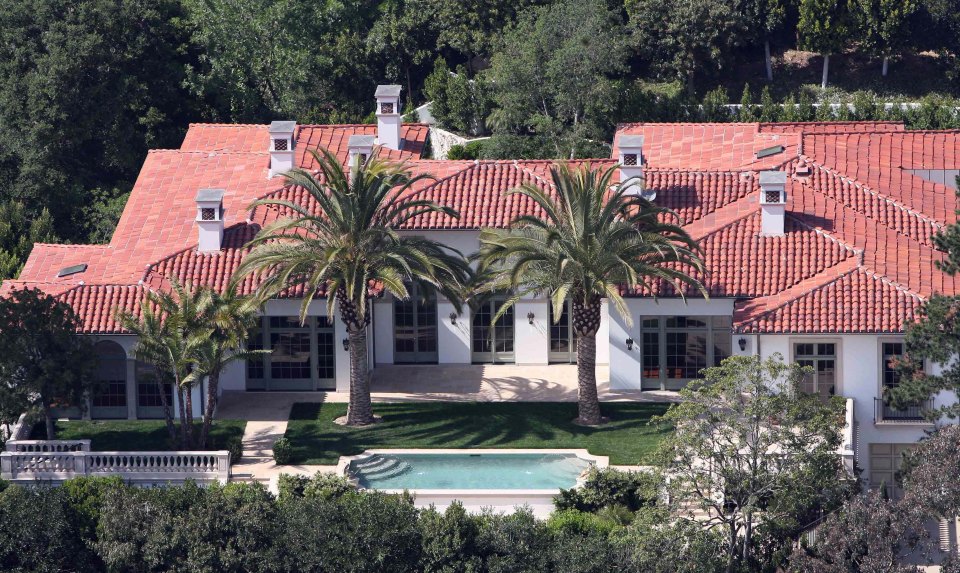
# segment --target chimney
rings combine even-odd
[[[786,179],[786,173],[782,171],[761,171],[759,175],[761,219],[761,236],[783,236],[786,202],[786,193],[785,189]]]
[[[618,158],[620,166],[619,171],[619,179],[621,183],[632,178],[636,178],[630,185],[631,193],[638,194],[642,192],[642,170],[643,157],[642,156],[642,149],[645,138],[641,135],[621,135],[618,144],[619,156]]]
[[[224,228],[223,216],[224,214],[222,202],[224,194],[224,189],[200,189],[196,197],[197,211],[196,219],[198,230],[198,253],[210,253],[219,252],[222,244]]]
[[[295,121],[273,121],[270,125],[269,130],[270,142],[269,146],[270,158],[270,166],[268,178],[285,173],[294,167],[294,147],[295,143],[294,136],[297,125]]]
[[[401,146],[401,126],[400,99],[401,85],[378,85],[375,94],[377,102],[376,114],[377,118],[377,143],[383,147],[395,150],[399,150]]]
[[[348,167],[352,169],[356,165],[364,163],[368,159],[372,152],[375,142],[375,137],[371,135],[351,135],[348,140]]]

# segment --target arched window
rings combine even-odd
[[[104,341],[96,344],[94,349],[97,359],[97,367],[96,372],[97,386],[92,398],[91,418],[127,418],[127,357],[123,348],[115,342],[109,341]]]

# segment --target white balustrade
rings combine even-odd
[[[61,446],[30,444],[34,449],[13,449],[0,453],[0,478],[13,481],[25,481],[44,480],[58,481],[83,476],[104,476],[115,475],[132,482],[150,483],[161,482],[175,482],[187,480],[228,482],[230,474],[229,451],[115,452],[90,452],[88,440],[77,440],[86,444],[72,444],[81,449],[67,450],[55,449]]]

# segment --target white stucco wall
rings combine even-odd
[[[657,301],[650,299],[631,298],[626,300],[632,321],[631,325],[614,309],[608,309],[608,345],[611,385],[611,389],[641,389],[640,316],[733,316],[733,299],[691,299],[687,301],[676,299],[661,299]],[[634,342],[632,349],[628,351],[626,341],[630,337]]]

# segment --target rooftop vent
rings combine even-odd
[[[356,165],[365,163],[371,154],[375,143],[375,137],[371,135],[351,135],[348,140],[348,161],[351,168]]]
[[[293,168],[294,158],[295,134],[297,125],[295,121],[275,121],[270,124],[268,132],[270,139],[269,149],[270,155],[270,167],[268,177],[272,178],[276,175],[285,173]]]
[[[377,102],[376,112],[377,120],[377,143],[386,148],[396,150],[401,149],[401,130],[402,118],[400,112],[400,103],[401,85],[378,85],[374,96]]]
[[[621,183],[632,180],[629,184],[629,193],[640,194],[649,200],[655,199],[655,194],[644,193],[642,184],[643,146],[645,138],[641,135],[621,135],[618,144],[619,161],[620,165],[619,174],[619,179]]]
[[[786,148],[782,145],[774,146],[762,149],[756,152],[756,158],[759,159],[779,154],[784,152]]]
[[[219,252],[222,244],[224,228],[223,216],[224,212],[222,204],[224,193],[224,189],[200,189],[196,197],[197,213],[196,220],[198,228],[198,252],[205,253]]]
[[[89,266],[85,263],[74,265],[62,268],[57,275],[58,278],[68,276],[85,272]]]

